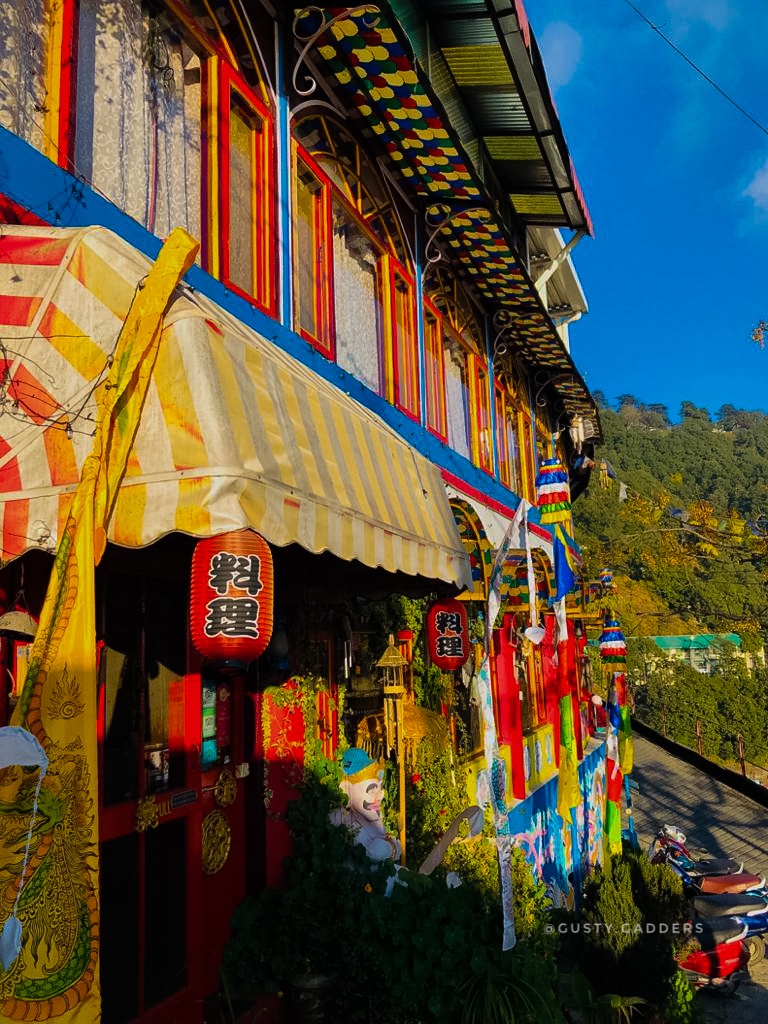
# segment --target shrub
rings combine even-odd
[[[626,852],[611,858],[604,871],[600,866],[584,881],[579,918],[568,938],[568,951],[598,994],[615,993],[622,996],[638,995],[659,1011],[675,996],[678,972],[675,954],[688,938],[685,928],[688,917],[688,909],[679,878],[665,865],[653,865],[643,853]]]

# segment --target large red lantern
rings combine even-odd
[[[264,538],[250,530],[240,530],[201,540],[196,544],[192,560],[190,614],[191,639],[197,651],[205,658],[212,660],[230,660],[247,663],[261,655],[269,644],[273,626],[273,564],[271,550]]]
[[[429,655],[432,662],[444,671],[451,671],[461,668],[468,659],[471,648],[466,607],[456,599],[444,599],[434,602],[427,611],[426,627]]]

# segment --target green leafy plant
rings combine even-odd
[[[512,950],[490,960],[459,987],[457,994],[461,1007],[460,1024],[558,1024],[565,1019],[555,996],[551,977],[542,971],[542,966],[531,947],[523,943]]]
[[[611,993],[596,994],[590,982],[582,972],[574,970],[567,977],[568,986],[565,998],[566,1003],[576,1011],[583,1024],[625,1024],[629,1023],[636,1008],[648,1005],[645,999],[635,996],[622,996]]]
[[[627,851],[610,859],[605,869],[598,867],[584,882],[579,916],[566,934],[565,949],[598,995],[639,996],[659,1012],[675,994],[678,974],[676,955],[687,940],[688,907],[679,878],[665,865],[653,865],[642,852]]]

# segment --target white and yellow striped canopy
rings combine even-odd
[[[466,586],[470,571],[439,471],[375,415],[208,300],[183,287],[168,310],[158,361],[136,442],[107,535],[114,544],[140,548],[175,530],[200,537],[251,526],[278,547],[295,542],[311,552],[329,551],[344,559]],[[95,397],[135,291],[150,266],[148,259],[104,228],[66,229],[4,226],[0,244],[0,482],[3,562],[37,546],[53,550],[91,440],[95,419]]]

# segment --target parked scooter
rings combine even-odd
[[[744,894],[716,894],[696,897],[693,902],[693,908],[699,920],[718,921],[725,917],[738,919],[748,930],[743,940],[749,952],[749,964],[764,960],[766,948],[765,935],[768,931],[768,897]]]
[[[674,861],[682,866],[690,876],[695,877],[702,875],[719,875],[739,873],[743,870],[743,863],[730,858],[694,858],[686,847],[686,836],[682,831],[674,826],[662,825],[649,846],[648,855],[653,863],[658,863]]]
[[[764,877],[743,871],[732,874],[720,875],[707,875],[691,876],[679,863],[673,859],[667,861],[668,865],[679,875],[683,883],[684,890],[691,899],[701,895],[722,894],[749,894],[761,896],[768,896],[768,886]]]
[[[722,995],[731,995],[748,975],[749,954],[743,940],[747,930],[745,925],[733,918],[724,917],[710,920],[700,919],[694,923],[692,936],[701,946],[679,963],[679,967],[693,987]]]

